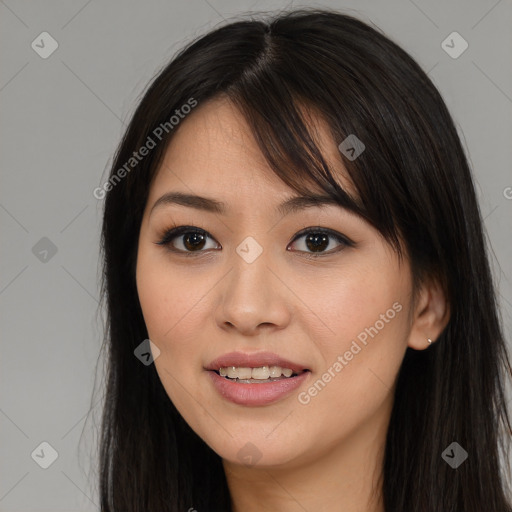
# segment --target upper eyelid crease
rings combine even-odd
[[[155,209],[164,205],[179,205],[188,207],[217,214],[226,214],[228,209],[225,203],[214,199],[180,192],[168,192],[159,198],[153,205],[150,212],[150,216]],[[288,199],[276,207],[276,212],[283,216],[307,208],[329,206],[337,206],[340,208],[345,209],[331,197],[323,195],[311,195],[309,196],[296,196]]]

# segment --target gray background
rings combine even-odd
[[[475,173],[480,204],[489,238],[507,339],[511,340],[512,212],[512,89],[512,4],[511,0],[459,0],[448,3],[441,0],[340,1],[300,4],[294,2],[233,0],[149,1],[115,1],[85,0],[36,2],[0,0],[0,127],[1,163],[0,218],[2,231],[0,292],[2,343],[0,402],[0,511],[91,511],[99,509],[94,467],[97,436],[94,426],[100,419],[102,364],[94,377],[102,336],[102,315],[98,308],[98,257],[102,202],[93,197],[93,189],[103,183],[107,167],[140,94],[151,77],[182,45],[240,12],[282,9],[301,5],[334,7],[373,23],[417,59],[441,91],[455,119]],[[441,42],[453,31],[458,31],[470,46],[455,60],[442,49]],[[54,54],[43,60],[30,45],[45,30],[60,44]],[[58,457],[48,469],[42,469],[30,455],[45,441],[57,451]],[[58,252],[41,252],[53,246]]]

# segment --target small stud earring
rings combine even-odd
[[[427,338],[429,345],[433,343],[431,339],[429,338]]]

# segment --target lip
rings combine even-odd
[[[296,376],[266,383],[261,383],[247,384],[234,382],[220,376],[213,370],[208,370],[208,374],[214,386],[219,394],[226,399],[238,405],[251,406],[264,406],[275,402],[285,397],[304,383],[309,378],[311,371],[306,371]]]
[[[262,406],[270,404],[284,398],[304,383],[309,378],[311,371],[304,365],[283,358],[275,353],[263,352],[249,354],[241,352],[232,352],[223,355],[214,360],[205,367],[214,387],[222,397],[238,405],[251,406]],[[216,373],[222,367],[231,367],[229,366],[245,367],[279,366],[283,368],[288,368],[300,375],[270,382],[249,384],[230,381]]]

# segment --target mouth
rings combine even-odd
[[[239,352],[234,352],[217,358],[204,368],[209,376],[214,389],[222,399],[238,405],[249,407],[269,405],[289,397],[293,392],[308,382],[311,374],[311,369],[307,368],[302,364],[290,361],[270,352],[263,352],[251,354]]]

